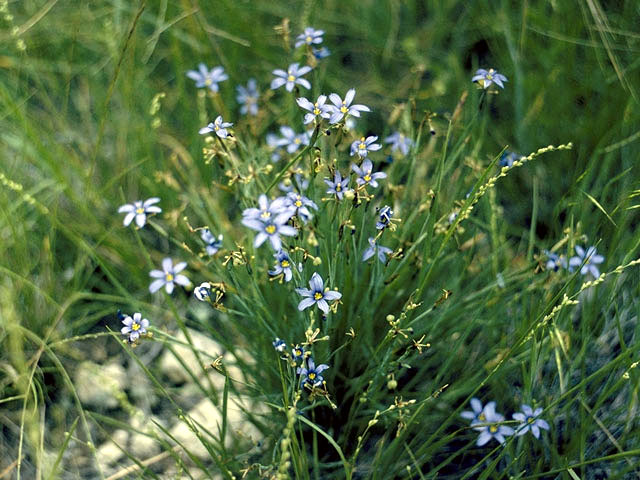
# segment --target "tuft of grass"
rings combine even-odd
[[[130,2],[0,1],[0,452],[0,475],[9,478],[226,478],[631,478],[638,475],[639,236],[638,229],[640,136],[639,131],[637,2],[490,2],[369,0],[310,2]],[[323,30],[330,53],[308,76],[313,90],[296,92],[306,98],[357,88],[356,101],[372,107],[351,130],[315,128],[310,145],[274,164],[264,136],[287,124],[302,133],[302,114],[291,93],[268,90],[272,70],[309,59],[291,47],[293,39],[308,25]],[[311,180],[306,195],[319,204],[310,223],[297,222],[298,236],[284,241],[297,268],[290,284],[268,279],[274,254],[268,245],[253,248],[253,232],[241,224],[242,210],[256,205],[259,194],[273,195],[298,172]],[[408,156],[390,155],[388,147],[369,156],[388,177],[362,201],[326,202],[324,179],[350,170],[349,143],[362,135],[378,135],[380,141],[397,129],[415,142]],[[472,397],[497,402],[508,426],[522,404],[540,406],[551,427],[538,441],[529,434],[476,447],[477,433],[460,415]],[[117,407],[101,408],[82,401],[76,380],[84,361],[126,368],[126,388],[113,392]],[[186,261],[193,286],[209,280],[220,292],[216,305],[197,303],[190,288],[150,295],[148,273],[166,257]],[[292,345],[305,343],[317,364],[326,363],[326,391],[302,389],[295,367],[272,347],[275,336]],[[575,247],[594,245],[605,258],[599,279],[545,268],[547,250],[571,258]],[[294,287],[305,287],[314,271],[343,294],[336,310],[323,319],[316,307],[299,313]],[[376,209],[389,204],[400,220],[378,240],[395,251],[388,263],[360,261],[369,237],[376,237]],[[122,227],[119,205],[157,195],[163,211],[140,230]],[[223,66],[230,77],[216,95],[199,92],[185,73],[200,63]],[[119,336],[118,309],[150,318],[152,335],[134,349]],[[256,77],[262,94],[257,118],[240,116],[234,87]],[[494,67],[510,79],[498,95],[479,89],[469,81],[476,69]],[[219,114],[234,123],[232,140],[207,139],[196,132]],[[223,248],[213,257],[205,256],[199,228],[224,234]],[[159,361],[171,352],[185,373],[185,385],[173,382]],[[120,434],[152,440],[156,453],[138,456]],[[523,155],[511,169],[497,166],[506,150]],[[112,444],[123,458],[105,466],[105,450]],[[194,436],[192,443],[175,434],[181,425]],[[215,350],[204,347],[202,337],[217,342]],[[212,429],[200,412],[219,420]]]

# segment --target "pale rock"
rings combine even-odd
[[[112,363],[105,365],[96,364],[90,361],[85,361],[78,366],[75,374],[74,385],[81,401],[85,405],[106,408],[113,408],[117,407],[119,403],[117,397],[124,394],[123,391],[126,386],[127,375],[125,369],[120,365],[116,363]]]

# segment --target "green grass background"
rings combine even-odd
[[[115,310],[144,311],[160,331],[186,324],[207,333],[233,351],[240,348],[252,354],[245,367],[256,399],[265,404],[283,405],[278,366],[270,341],[291,331],[301,341],[306,325],[288,288],[264,280],[271,257],[266,248],[253,253],[250,233],[238,223],[240,209],[253,204],[261,190],[255,182],[227,189],[223,169],[202,159],[203,139],[196,132],[221,110],[245,145],[242,169],[270,164],[263,147],[265,133],[302,117],[289,95],[268,93],[271,69],[286,67],[294,55],[274,28],[288,18],[293,37],[307,25],[326,30],[325,43],[332,53],[310,76],[314,95],[357,88],[357,100],[374,109],[356,127],[363,133],[386,135],[392,131],[389,118],[415,139],[427,112],[435,112],[433,139],[424,128],[417,154],[387,166],[390,185],[406,184],[404,190],[377,192],[387,203],[394,202],[402,221],[390,244],[408,251],[424,231],[427,237],[402,262],[393,261],[385,270],[358,262],[367,239],[361,225],[373,216],[373,206],[359,208],[352,219],[359,233],[343,242],[328,207],[321,207],[315,229],[322,242],[312,253],[324,259],[319,271],[344,293],[345,304],[323,329],[332,339],[320,345],[316,359],[333,365],[326,375],[336,410],[323,403],[303,413],[338,445],[351,467],[345,467],[334,445],[298,421],[289,474],[296,478],[533,478],[635,478],[640,451],[638,409],[638,342],[638,266],[631,267],[579,295],[581,277],[535,272],[537,254],[564,239],[561,251],[570,254],[574,244],[594,244],[605,257],[604,272],[638,258],[640,187],[640,5],[634,1],[394,1],[390,0],[269,2],[259,1],[25,1],[4,2],[0,30],[0,369],[1,470],[24,478],[49,475],[41,467],[43,450],[60,449],[60,440],[78,418],[77,440],[103,440],[111,425],[77,403],[69,380],[77,363],[86,358],[134,360],[104,331],[119,329]],[[191,280],[220,279],[236,287],[227,305],[243,314],[196,316],[186,294],[171,300],[148,296],[148,271],[166,255],[189,260],[181,242],[198,251],[198,245],[182,218],[224,233],[227,250],[237,241],[255,255],[252,271],[190,260]],[[475,448],[475,434],[457,417],[472,394],[486,401],[497,399],[504,414],[516,411],[523,402],[543,406],[552,428],[540,443],[528,436],[495,450]],[[572,141],[572,150],[545,154],[500,179],[448,241],[432,229],[476,183],[504,147],[522,154]],[[123,228],[116,208],[133,198],[162,197],[158,229],[146,228],[138,233]],[[412,292],[421,285],[417,310],[408,313],[415,340],[424,334],[432,347],[419,355],[401,336],[385,340],[387,314],[400,315]],[[200,63],[223,66],[231,78],[222,84],[218,109],[199,95],[185,72]],[[286,415],[275,407],[271,416],[255,420],[266,435],[265,448],[250,461],[277,467]],[[256,77],[264,98],[260,117],[251,123],[238,115],[234,87]],[[469,82],[474,70],[493,66],[509,78],[504,91],[486,98]],[[417,402],[407,410],[403,433],[397,437],[398,412],[390,412],[368,430],[368,421],[399,397]],[[214,452],[236,474],[248,461],[245,455],[216,446]],[[537,327],[565,292],[581,303],[563,309],[546,325]],[[50,478],[95,478],[64,460]],[[347,155],[323,138],[323,160],[338,154],[343,172],[348,165]],[[433,208],[417,211],[432,189],[438,193]],[[152,99],[164,92],[159,113],[150,114]],[[444,289],[454,292],[450,299],[431,310]],[[385,388],[390,373],[400,381],[396,392]],[[448,127],[457,105],[461,108],[460,120]],[[283,163],[260,181],[269,184]],[[213,473],[218,463],[193,469]],[[323,184],[318,180],[312,189],[320,198]],[[221,397],[203,385],[203,396]],[[306,264],[303,279],[318,269]],[[355,458],[358,437],[367,432]]]

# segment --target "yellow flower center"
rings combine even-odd
[[[335,189],[337,192],[341,191],[341,184],[339,183],[337,183],[335,187]]]
[[[260,216],[262,217],[260,218],[265,218],[265,219],[270,217],[271,215],[272,214],[268,211],[263,211],[265,212],[262,212]]]
[[[528,419],[527,417],[527,423],[531,424],[532,423],[534,422],[534,418],[533,417],[529,417]]]
[[[298,199],[295,203],[296,208],[297,207],[301,207],[302,206],[302,202],[299,200]]]
[[[494,425],[493,425],[489,427],[490,432],[492,433],[496,433],[498,431],[498,427]]]
[[[487,419],[486,418],[484,414],[485,413],[481,413],[478,417],[479,420],[483,422]]]
[[[276,230],[276,227],[273,225],[268,225],[265,229],[265,231],[269,234],[274,234]]]
[[[302,351],[300,349],[296,349],[294,352],[295,357],[296,356],[300,356],[302,355]]]
[[[308,374],[308,378],[311,380],[315,379],[316,375],[315,372],[311,372],[309,373]]]
[[[340,109],[340,111],[344,114],[346,114],[348,112],[348,108],[343,104],[343,105]]]
[[[294,138],[294,143],[299,145],[301,142],[302,141],[298,138],[296,138],[295,140]]]
[[[144,212],[144,208],[140,207],[139,207],[136,209],[136,213],[139,214],[143,214]]]
[[[288,260],[284,260],[281,262],[281,266],[284,268],[286,268],[290,266],[290,264]]]
[[[131,328],[132,328],[133,331],[135,331],[139,330],[141,326],[137,323],[133,323]]]
[[[220,129],[220,126],[216,124],[214,124],[214,130],[217,131]]]
[[[167,273],[165,277],[167,282],[171,282],[175,279],[174,278],[173,274],[169,273]]]
[[[287,81],[290,82],[294,82],[295,80],[295,76],[294,76],[290,74],[287,78]]]
[[[307,43],[311,43],[312,42],[312,38],[311,36],[307,36],[305,40],[306,40]]]
[[[207,78],[204,83],[205,83],[205,85],[209,86],[213,83],[211,79],[209,78]]]
[[[321,113],[320,109],[316,106],[313,111],[314,115],[319,115]]]
[[[371,175],[369,174],[365,174],[363,178],[366,182],[370,182],[371,180]]]
[[[323,298],[323,294],[320,292],[316,292],[314,295],[314,299],[317,300],[319,300]]]

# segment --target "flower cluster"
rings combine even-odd
[[[543,410],[542,408],[537,408],[534,412],[529,405],[522,404],[522,412],[513,413],[512,418],[519,422],[515,429],[508,425],[502,424],[505,420],[504,415],[496,412],[496,402],[492,401],[483,406],[480,400],[476,398],[471,398],[471,411],[465,411],[461,413],[461,417],[471,421],[470,426],[480,433],[476,442],[476,446],[483,446],[493,439],[502,444],[505,442],[507,436],[518,435],[523,435],[530,431],[535,438],[539,438],[541,428],[549,431],[550,427],[547,422],[539,417]]]

